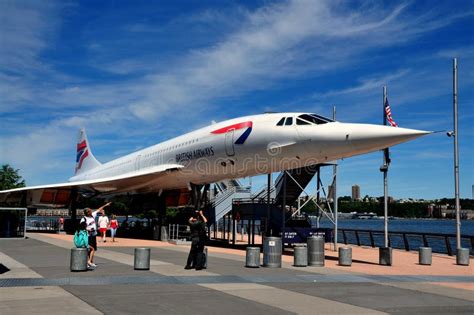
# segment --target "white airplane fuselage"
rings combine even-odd
[[[272,113],[237,118],[214,124],[152,146],[100,165],[70,178],[70,182],[113,177],[117,175],[142,171],[165,164],[180,165],[184,167],[172,172],[165,172],[144,182],[130,180],[126,185],[115,189],[114,193],[122,192],[148,192],[189,187],[189,184],[203,184],[217,182],[225,179],[238,178],[280,171],[322,163],[383,149],[423,135],[429,132],[410,129],[364,124],[350,124],[331,121],[316,115],[301,113]],[[98,185],[99,190],[107,191],[107,187]],[[315,118],[311,121],[308,116]]]

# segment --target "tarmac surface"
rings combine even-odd
[[[370,248],[353,247],[353,264],[350,268],[337,265],[337,253],[326,249],[326,267],[292,267],[292,256],[283,256],[283,268],[244,268],[245,252],[237,250],[209,247],[208,270],[183,270],[190,246],[178,246],[156,241],[120,239],[115,243],[99,243],[95,261],[98,266],[94,271],[74,273],[69,270],[70,249],[72,245],[72,237],[68,235],[29,233],[28,239],[0,240],[0,314],[44,314],[48,313],[71,314],[119,314],[142,313],[179,314],[270,314],[416,314],[424,313],[437,314],[474,314],[474,271],[472,258],[469,266],[459,266],[455,264],[455,258],[443,255],[433,255],[433,266],[419,266],[417,252],[394,251],[394,267],[378,266],[378,250]],[[133,269],[134,247],[151,247],[151,265],[149,271],[137,271]]]

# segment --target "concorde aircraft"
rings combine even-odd
[[[102,164],[94,157],[84,129],[80,129],[77,147],[75,173],[68,182],[56,184],[36,186],[0,191],[0,202],[5,202],[11,194],[26,192],[26,204],[39,204],[47,193],[58,197],[62,193],[74,190],[82,194],[100,196],[162,192],[169,190],[187,188],[216,182],[228,179],[238,178],[314,165],[379,150],[417,138],[431,132],[396,127],[366,124],[341,123],[316,114],[287,112],[288,113],[270,113],[236,118],[213,124]]]

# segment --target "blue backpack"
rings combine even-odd
[[[86,248],[88,245],[88,235],[87,231],[82,230],[80,231],[76,231],[74,235],[74,243],[77,248]]]

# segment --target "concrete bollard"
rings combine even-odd
[[[308,264],[308,253],[307,246],[305,245],[299,245],[294,247],[294,264],[292,264],[296,267],[306,267]]]
[[[273,268],[281,268],[282,260],[282,241],[280,237],[265,237],[263,245],[263,266]]]
[[[87,271],[88,252],[88,248],[72,248],[71,250],[70,263],[70,271],[74,272],[81,271]]]
[[[380,247],[379,250],[379,265],[391,266],[392,264],[392,248],[390,247]]]
[[[163,226],[161,228],[161,239],[159,240],[166,242],[167,242],[169,238],[168,235],[168,231],[167,227]]]
[[[431,265],[432,263],[432,249],[429,247],[420,247],[419,250],[419,264],[422,265]]]
[[[313,237],[308,237],[307,241],[308,259],[308,265],[311,266],[317,266],[321,267],[324,266],[325,261],[325,254],[324,250],[325,240],[323,236],[311,236]]]
[[[260,248],[258,247],[247,247],[246,250],[246,263],[245,267],[252,268],[259,268],[260,266]]]
[[[339,247],[338,251],[339,255],[338,254],[339,265],[344,266],[351,266],[352,264],[352,248],[348,247]]]
[[[137,270],[149,270],[150,268],[150,248],[135,248],[134,253],[134,269]]]
[[[470,253],[469,252],[469,248],[458,248],[457,250],[456,257],[456,261],[457,265],[469,266],[469,258]]]

